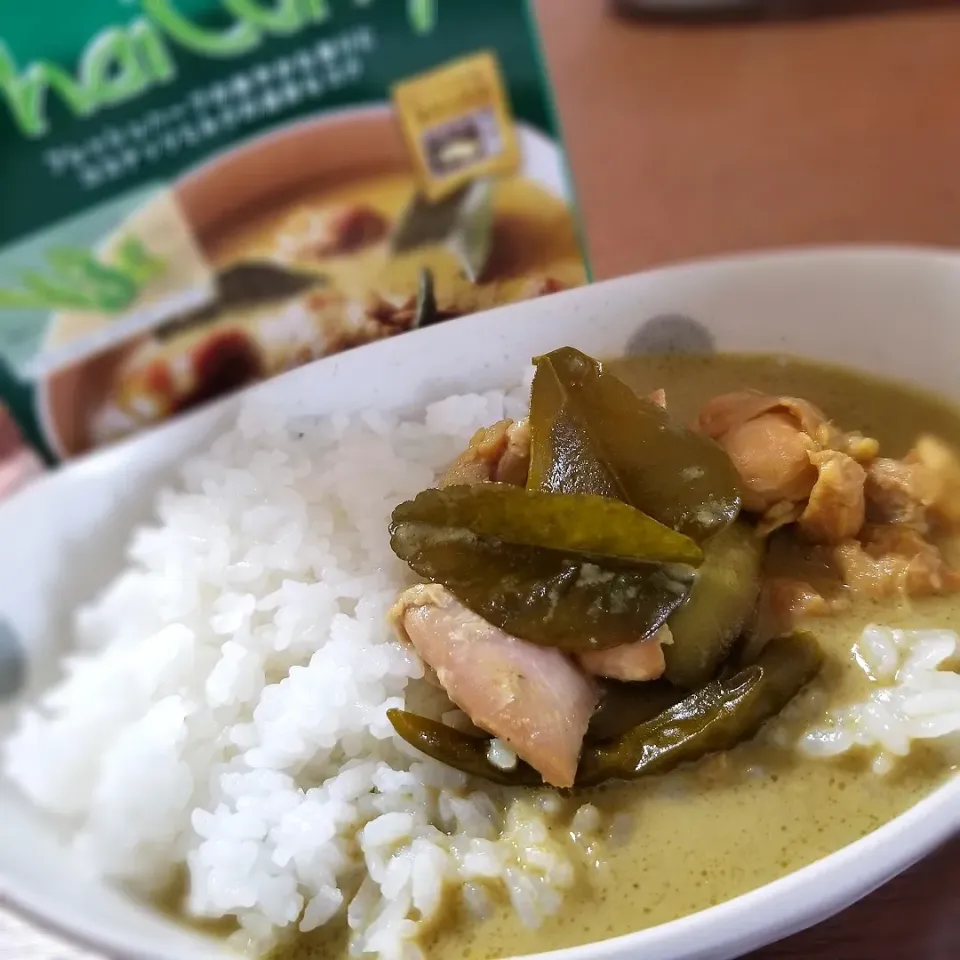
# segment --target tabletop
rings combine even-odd
[[[597,280],[673,260],[755,248],[830,242],[960,244],[960,3],[952,9],[788,23],[675,28],[642,25],[610,16],[603,0],[539,0],[537,6]]]
[[[799,244],[843,242],[960,245],[960,9],[795,23],[686,28],[632,24],[610,16],[602,0],[537,0],[537,7],[597,280],[684,258]],[[754,954],[749,960],[954,960],[960,957],[960,838],[852,908],[818,927]],[[0,914],[0,960],[80,960],[81,955]]]

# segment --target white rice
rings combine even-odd
[[[865,629],[852,654],[857,665],[875,685],[869,696],[862,702],[829,711],[823,722],[806,732],[799,744],[801,750],[811,756],[830,757],[856,749],[869,751],[875,773],[884,774],[894,769],[897,759],[909,754],[913,740],[937,740],[947,750],[960,749],[960,674],[949,668],[960,654],[960,637],[950,630],[903,630],[871,625]]]
[[[518,757],[515,751],[505,742],[497,738],[493,738],[490,742],[487,749],[487,760],[494,766],[502,770],[512,770],[516,768],[518,764]]]
[[[562,812],[538,795],[503,806],[455,771],[421,757],[396,738],[385,715],[424,685],[422,663],[388,633],[384,616],[409,574],[388,548],[387,520],[394,505],[427,486],[476,428],[525,411],[521,392],[452,397],[407,420],[380,413],[333,417],[292,430],[278,415],[246,409],[235,429],[182,468],[182,486],[159,494],[156,525],[134,532],[127,567],[76,619],[76,653],[65,665],[66,678],[25,714],[3,750],[4,770],[35,803],[71,826],[74,845],[97,873],[154,893],[188,870],[188,911],[198,917],[235,917],[240,927],[233,942],[245,950],[264,951],[293,931],[313,929],[346,914],[353,952],[405,960],[420,955],[414,942],[420,925],[437,914],[445,897],[456,894],[477,915],[488,911],[495,886],[505,891],[525,922],[535,924],[556,909],[573,880],[574,843],[551,840],[547,824]]]

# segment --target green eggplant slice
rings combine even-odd
[[[434,720],[406,711],[394,708],[387,711],[387,715],[394,729],[402,739],[431,758],[462,772],[504,785],[515,786],[543,786],[544,782],[539,773],[523,761],[519,760],[513,769],[501,769],[489,761],[487,752],[491,739],[467,734]]]
[[[666,662],[665,678],[683,689],[695,689],[713,679],[755,608],[759,593],[765,541],[757,536],[753,527],[742,521],[736,521],[710,539],[704,546],[704,561],[698,568],[687,601],[667,620],[674,642],[662,646]]]

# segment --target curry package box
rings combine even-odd
[[[50,461],[69,458],[195,407],[214,397],[331,353],[496,305],[583,284],[588,276],[531,12],[521,0],[35,0],[0,6],[0,388],[24,433]]]

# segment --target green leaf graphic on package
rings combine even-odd
[[[93,311],[109,314],[121,313],[136,300],[147,283],[162,273],[165,267],[164,262],[149,252],[139,239],[133,236],[122,239],[108,263],[84,248],[64,246],[52,249],[47,253],[48,269],[20,271],[20,288],[0,288],[0,309],[67,309]]]

